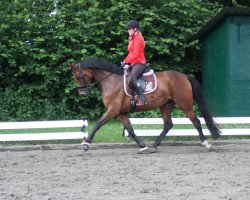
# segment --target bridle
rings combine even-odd
[[[82,70],[78,69],[80,71],[80,75],[76,78],[79,79],[84,79],[84,82],[87,84],[83,84],[79,86],[77,86],[77,89],[88,89],[88,88],[92,87],[93,84],[88,84],[87,78],[88,78],[90,83],[91,81],[91,77],[90,77],[86,74],[83,73]]]
[[[105,77],[100,80],[93,82],[95,83],[89,84],[88,83],[88,82],[86,78],[88,78],[91,83],[91,77],[90,77],[86,74],[83,73],[81,69],[76,69],[80,71],[80,76],[76,79],[81,79],[83,78],[85,83],[87,84],[83,84],[79,86],[77,86],[77,89],[88,89],[98,84],[109,77],[110,76],[119,71],[120,70],[122,69],[120,68],[118,68],[118,69]]]

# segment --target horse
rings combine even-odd
[[[130,105],[130,99],[131,97],[125,94],[123,82],[124,82],[123,69],[120,67],[103,59],[95,58],[78,61],[74,64],[70,64],[72,71],[73,77],[76,83],[79,95],[84,96],[88,95],[88,90],[97,84],[101,92],[103,103],[106,109],[106,111],[96,123],[88,137],[83,139],[82,145],[84,150],[87,151],[97,131],[106,123],[113,118],[116,117],[120,120],[131,137],[132,137],[139,147],[139,153],[145,154],[157,151],[157,148],[169,131],[173,126],[171,118],[171,113],[175,106],[179,107],[187,116],[199,133],[200,140],[202,145],[209,149],[211,148],[203,133],[200,121],[193,112],[193,101],[195,100],[208,129],[213,138],[215,139],[219,138],[221,132],[212,117],[209,111],[201,90],[199,82],[191,76],[175,71],[169,70],[155,73],[158,85],[156,90],[144,96],[148,104],[137,107],[136,112],[147,111],[158,108],[164,123],[164,128],[153,144],[150,149],[147,147],[140,137],[136,136],[129,119]]]

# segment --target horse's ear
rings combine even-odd
[[[75,65],[71,63],[71,64],[68,65],[70,66],[72,70],[76,70],[76,69]]]

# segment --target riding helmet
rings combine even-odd
[[[140,26],[139,22],[135,20],[132,20],[128,22],[127,26],[127,30],[135,28],[139,29],[140,27]]]

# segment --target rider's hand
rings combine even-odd
[[[126,64],[122,67],[125,69],[129,69],[130,66],[127,64]]]
[[[121,68],[125,68],[123,67],[127,64],[124,62],[119,63],[121,64]]]

